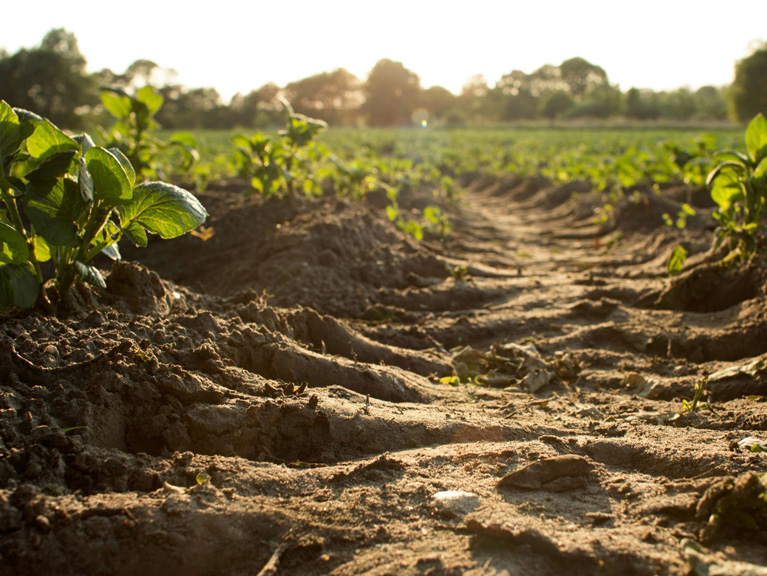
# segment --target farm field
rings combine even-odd
[[[253,182],[228,159],[232,134],[198,134],[201,163],[175,178],[191,189],[210,214],[204,227],[170,241],[151,238],[147,250],[122,246],[123,261],[103,263],[106,289],[76,285],[69,307],[54,317],[36,311],[6,315],[0,321],[0,574],[474,574],[767,574],[767,515],[763,504],[767,415],[767,262],[762,252],[741,265],[720,266],[723,253],[712,249],[715,204],[704,187],[714,149],[743,147],[743,130],[430,130],[326,131],[318,140],[339,163],[313,163],[303,179],[305,194],[251,194]],[[680,244],[688,254],[681,272],[669,275],[668,259]]]

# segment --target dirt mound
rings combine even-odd
[[[213,186],[200,196],[212,215],[208,223],[212,235],[204,241],[198,237],[186,236],[172,241],[153,244],[150,251],[133,250],[128,254],[153,268],[162,269],[168,278],[176,282],[190,285],[211,294],[228,295],[247,290],[268,293],[273,302],[285,306],[301,304],[329,314],[360,317],[380,303],[387,288],[399,289],[425,282],[439,282],[447,276],[445,264],[435,253],[394,230],[383,211],[372,210],[364,204],[340,199],[312,198],[289,198],[264,202],[256,196],[244,196],[225,187]]]
[[[762,472],[767,421],[767,344],[763,259],[738,272],[716,272],[709,260],[710,229],[703,213],[683,231],[663,227],[661,214],[687,200],[647,196],[647,203],[623,202],[616,210],[616,228],[608,232],[591,222],[597,196],[583,182],[559,187],[540,179],[472,177],[464,203],[448,208],[456,231],[445,241],[413,242],[388,221],[375,201],[354,203],[338,198],[258,200],[228,182],[200,195],[212,218],[198,234],[131,251],[107,273],[107,290],[78,288],[76,304],[58,318],[32,313],[2,319],[0,334],[0,574],[262,574],[337,574],[633,573],[637,574],[744,573],[766,563]],[[680,241],[690,249],[690,270],[671,283],[661,279],[669,251]],[[709,409],[687,410],[682,403],[707,376]]]

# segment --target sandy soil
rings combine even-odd
[[[199,196],[211,214],[206,234],[152,244],[112,267],[105,292],[79,288],[67,309],[54,318],[34,313],[0,319],[0,573],[73,575],[446,574],[767,574],[767,519],[758,475],[765,471],[765,455],[747,449],[767,436],[767,372],[758,361],[767,359],[766,267],[761,259],[737,270],[721,269],[709,249],[714,222],[704,194],[676,186],[659,196],[642,189],[618,206],[609,225],[592,224],[597,198],[582,182],[558,188],[540,179],[474,177],[460,205],[447,207],[456,229],[446,241],[408,239],[385,219],[380,196],[356,203],[337,198],[262,200],[243,196],[240,182],[220,183]],[[698,212],[683,231],[664,227],[662,217],[692,197]],[[684,273],[672,283],[666,279],[665,260],[680,241],[691,253]],[[681,411],[706,375],[710,410]],[[431,197],[402,198],[404,206],[423,206]],[[450,376],[476,384],[449,385]]]

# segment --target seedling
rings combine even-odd
[[[677,229],[683,230],[686,226],[688,217],[693,216],[697,213],[695,211],[688,203],[684,203],[679,211],[678,211],[676,220],[673,220],[668,213],[664,213],[662,217],[666,225],[670,227],[676,226]]]
[[[446,266],[447,271],[454,280],[459,281],[464,281],[468,273],[468,267],[464,265],[462,266]]]
[[[287,101],[283,101],[287,116],[286,129],[279,132],[277,138],[267,136],[259,131],[249,138],[243,135],[237,135],[231,140],[235,145],[241,174],[250,177],[252,190],[266,197],[274,195],[280,196],[285,192],[294,193],[300,184],[306,194],[321,194],[319,183],[310,170],[310,160],[321,152],[314,140],[317,134],[328,126],[325,122],[295,113]]]
[[[138,246],[147,246],[147,232],[169,239],[183,234],[203,224],[208,214],[198,200],[188,191],[163,182],[136,183],[136,174],[130,160],[118,149],[97,147],[87,134],[71,138],[45,119],[26,111],[14,109],[0,100],[0,307],[30,308],[40,296],[44,304],[49,304],[50,288],[54,289],[59,301],[64,300],[77,278],[104,288],[105,282],[99,270],[89,264],[100,252],[113,259],[120,259],[117,243],[124,235]],[[46,282],[40,264],[47,261],[53,262],[54,278]]]
[[[675,247],[670,256],[667,265],[667,269],[669,276],[675,276],[680,274],[686,261],[688,254],[687,250],[683,246],[679,245]]]
[[[745,134],[746,152],[727,151],[716,154],[715,159],[719,164],[708,174],[707,185],[718,207],[713,216],[720,222],[716,231],[717,247],[728,241],[731,251],[727,258],[747,259],[756,251],[759,241],[764,239],[767,229],[763,221],[767,204],[767,119],[760,113],[749,123]]]
[[[683,400],[682,409],[678,415],[687,412],[696,413],[700,408],[699,404],[704,403],[706,409],[716,416],[718,416],[718,414],[712,407],[708,399],[704,400],[707,394],[706,389],[709,379],[708,377],[704,377],[702,380],[694,385],[694,393],[691,401]]]
[[[152,134],[159,126],[154,117],[161,108],[164,101],[163,97],[150,86],[143,86],[133,97],[120,88],[103,87],[101,93],[101,99],[105,108],[117,121],[109,133],[101,130],[103,139],[108,142],[107,147],[117,147],[127,158],[139,176],[159,176],[157,164],[159,154],[170,147],[175,147],[181,151],[184,159],[183,170],[187,172],[194,162],[199,159],[195,138],[191,133],[181,132],[174,134],[167,143],[160,140]]]

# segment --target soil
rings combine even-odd
[[[714,222],[705,197],[679,186],[656,193],[640,189],[616,207],[610,223],[593,224],[598,197],[584,182],[557,187],[541,179],[474,177],[458,206],[444,206],[455,226],[451,236],[414,241],[388,222],[377,195],[356,203],[335,197],[259,200],[239,181],[216,183],[199,196],[211,215],[205,229],[172,241],[152,241],[147,250],[128,250],[109,270],[106,291],[79,287],[56,317],[33,312],[0,319],[0,574],[227,575],[396,574],[765,574],[767,522],[758,475],[765,471],[765,454],[749,450],[767,436],[767,370],[767,349],[766,265],[758,259],[739,267],[723,267],[710,247]],[[685,230],[663,226],[663,213],[675,214],[687,198],[701,199]],[[683,274],[669,282],[665,262],[680,242],[690,254]],[[697,384],[711,374],[697,410],[683,410]],[[412,192],[400,205],[422,206],[433,198]]]

